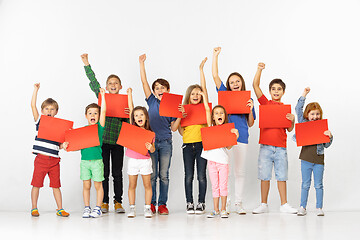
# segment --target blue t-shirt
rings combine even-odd
[[[152,93],[149,97],[149,98],[145,99],[149,107],[148,111],[149,115],[150,124],[152,131],[154,131],[156,135],[156,139],[160,140],[171,139],[172,135],[170,127],[171,127],[171,122],[175,121],[176,119],[177,118],[169,117],[164,117],[159,115],[159,110],[160,100],[156,98]]]
[[[239,131],[239,136],[237,140],[237,142],[248,144],[248,136],[249,138],[247,119],[246,114],[228,114],[229,118],[229,122],[235,124],[235,128]],[[221,85],[219,89],[216,90],[218,91],[227,91],[227,89],[221,81]],[[256,119],[255,109],[253,107],[252,111],[254,119]]]

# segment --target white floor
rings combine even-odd
[[[29,212],[0,212],[0,227],[1,239],[89,239],[160,239],[260,239],[332,239],[359,239],[360,221],[360,212],[325,212],[325,217],[317,217],[314,212],[310,212],[304,217],[273,212],[267,214],[255,215],[249,213],[245,215],[238,215],[232,212],[228,219],[209,219],[204,215],[188,215],[182,212],[173,212],[167,216],[156,215],[151,219],[145,219],[141,211],[135,219],[129,219],[123,214],[108,213],[97,219],[83,219],[80,212],[72,212],[70,217],[64,218],[56,216],[54,212],[40,212],[41,216],[37,218],[31,217]]]

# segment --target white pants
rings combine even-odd
[[[247,152],[248,144],[238,142],[236,143],[238,144],[233,146],[230,152],[231,162],[232,163],[230,167],[231,169],[232,167],[234,172],[235,186],[235,204],[238,203],[242,202],[243,198],[243,191],[245,179],[245,164]]]

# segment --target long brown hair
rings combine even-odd
[[[246,89],[245,82],[242,76],[238,72],[234,72],[230,74],[227,79],[226,83],[226,87],[228,91],[231,91],[230,86],[230,85],[229,81],[230,77],[234,76],[238,76],[240,79],[242,84],[241,89],[241,91],[245,91]]]
[[[150,125],[149,119],[149,115],[147,109],[145,107],[141,106],[138,106],[134,108],[131,114],[131,119],[132,125],[134,125],[139,127],[135,121],[134,116],[134,112],[138,110],[142,110],[144,114],[146,119],[145,120],[144,128],[147,130],[148,130],[152,131]]]
[[[201,86],[197,84],[193,84],[195,85],[190,85],[187,89],[183,102],[183,106],[184,105],[190,104],[190,97],[191,93],[194,89],[198,88],[202,91],[203,91]],[[198,103],[203,103],[203,99],[201,95],[201,101]]]
[[[323,112],[321,106],[320,107],[319,103],[315,102],[312,102],[308,104],[307,105],[304,111],[303,116],[305,119],[309,120],[308,117],[309,112],[313,110],[319,110],[320,112],[320,119],[324,118],[323,117]]]
[[[212,126],[216,126],[216,124],[214,118],[214,111],[216,108],[220,108],[224,110],[225,116],[224,123],[222,124],[228,123],[228,115],[225,109],[222,105],[216,105],[213,109],[211,113],[211,118]]]

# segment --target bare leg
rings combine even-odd
[[[90,206],[90,192],[91,184],[91,180],[84,180],[83,183],[83,195],[84,205],[86,206]]]
[[[33,187],[31,191],[31,197],[32,205],[32,209],[37,208],[37,204],[39,195],[39,192],[40,188],[38,187]]]
[[[287,192],[286,181],[279,181],[277,182],[279,194],[280,195],[281,205],[285,204],[286,202],[287,204]]]
[[[53,193],[57,206],[57,210],[64,208],[62,206],[62,197],[61,193],[60,188],[53,188]]]
[[[267,200],[270,187],[270,181],[267,181],[261,180],[261,202],[263,203],[267,203]]]
[[[215,212],[219,212],[219,197],[215,197],[213,198],[214,204],[214,208]]]
[[[104,194],[102,182],[98,182],[94,181],[94,185],[97,193],[96,202],[96,206],[101,206],[103,199]]]
[[[137,180],[138,176],[136,175],[129,175],[129,185],[128,192],[129,204],[131,205],[135,205],[136,192]]]
[[[227,196],[221,196],[221,211],[225,210],[224,211],[226,210]]]
[[[145,191],[145,205],[149,205],[151,204],[152,192],[151,180],[151,176],[150,174],[148,175],[142,175],[142,178]]]

